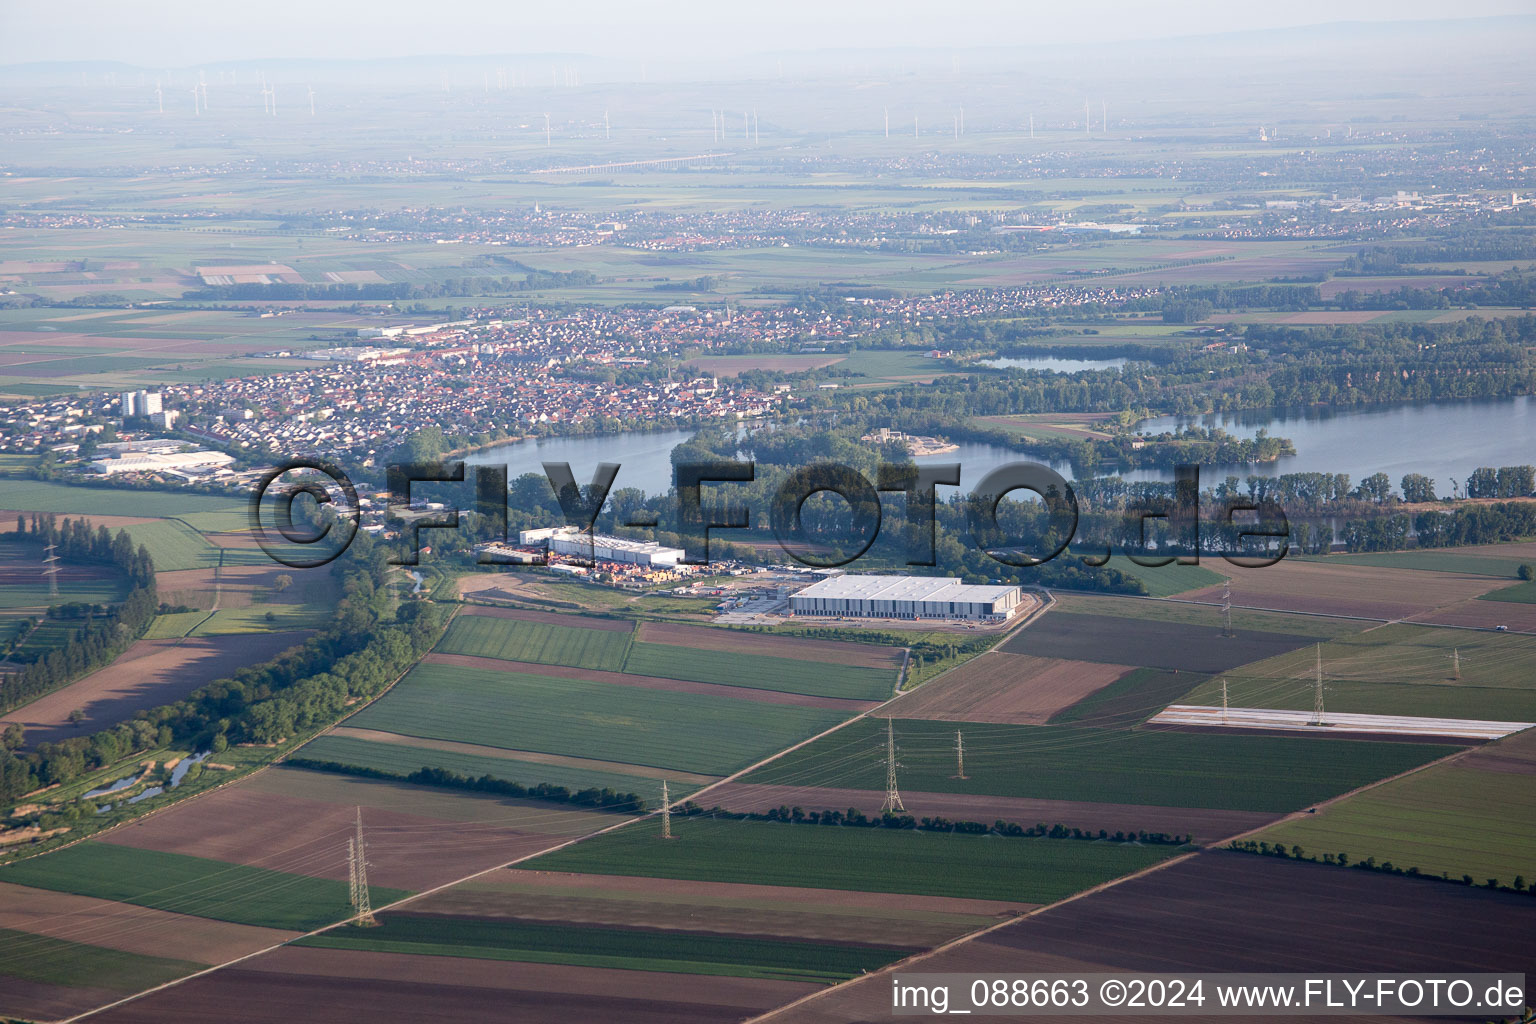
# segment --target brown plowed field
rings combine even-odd
[[[216,584],[219,597],[218,604],[223,609],[249,607],[258,595],[267,600],[296,601],[334,587],[329,575],[312,576],[276,563],[256,565],[226,566],[217,570],[210,568],[161,572],[156,574],[158,591],[162,602],[207,610],[212,608]],[[280,596],[275,594],[274,587],[277,576],[286,575],[294,576],[295,584]]]
[[[66,987],[0,975],[0,1011],[7,1015],[32,1020],[57,1020],[66,1018],[123,997],[124,993],[104,988]]]
[[[628,633],[635,628],[631,622],[606,618],[570,615],[532,610],[483,606],[466,606],[460,614],[560,625],[568,627]]]
[[[217,921],[85,896],[26,887],[0,882],[0,927],[144,955],[215,964],[296,937],[298,933]]]
[[[687,930],[910,946],[934,944],[1034,909],[1026,903],[760,885],[519,870],[503,870],[412,904],[410,912],[546,920],[563,920],[640,927],[671,927]]]
[[[918,817],[931,816],[990,823],[1000,819],[1029,826],[1040,823],[1095,830],[1139,830],[1192,835],[1197,842],[1209,842],[1229,837],[1276,820],[1279,813],[1105,803],[947,793],[901,791],[907,813]],[[738,811],[765,811],[787,805],[812,810],[856,808],[877,815],[886,794],[882,791],[740,783],[728,783],[706,793],[699,802]]]
[[[1044,724],[1051,716],[1105,686],[1132,670],[1132,666],[1037,657],[996,651],[980,655],[956,669],[902,697],[881,713],[881,717],[1016,724]]]
[[[928,972],[1142,971],[1287,972],[1442,972],[1469,971],[1536,973],[1536,920],[1526,896],[1244,854],[1207,852],[1005,927],[922,960],[909,970]],[[771,1020],[776,1024],[831,1024],[886,1019],[889,1013],[890,984],[883,972],[839,987]],[[1116,1021],[1170,1019],[1115,1016]],[[1379,1023],[1391,1018],[1361,1017]]]
[[[18,722],[24,726],[28,745],[92,733],[132,717],[134,712],[177,701],[208,682],[227,676],[237,668],[262,662],[302,642],[309,634],[306,630],[166,640],[142,640],[135,643],[113,663],[27,705],[1,716],[5,722]],[[81,708],[87,717],[78,727],[67,722],[70,712]]]
[[[722,696],[773,704],[828,708],[854,712],[877,706],[877,702],[788,693],[754,688],[669,679],[614,672],[530,663],[524,663],[462,655],[431,654],[424,657],[423,662],[502,672],[518,672],[557,678],[567,678],[678,692]]]
[[[778,636],[706,627],[648,622],[641,624],[637,638],[642,641],[677,645],[699,649],[761,655],[851,666],[897,669],[902,661],[902,651],[896,648],[794,636]]]
[[[1233,605],[1281,610],[1357,616],[1394,620],[1461,603],[1502,584],[1497,578],[1445,572],[1429,574],[1416,570],[1286,560],[1264,568],[1223,567],[1232,577]],[[1223,588],[1215,586],[1181,595],[1182,599],[1220,604]]]
[[[533,802],[455,793],[422,787],[280,767],[105,833],[99,839],[119,845],[172,852],[338,880],[347,878],[345,843],[361,806],[367,835],[371,883],[418,891],[530,854],[620,820],[612,815]]]
[[[1002,645],[1003,653],[1106,663],[1117,666],[1130,665],[1200,673],[1218,672],[1315,643],[1314,637],[1274,632],[1240,631],[1236,638],[1222,638],[1217,627],[1114,616],[1060,612],[1045,615]]]
[[[249,962],[159,992],[93,1018],[105,1024],[272,1024],[302,1021],[355,1022],[374,1024],[482,1024],[491,1020],[523,1024],[732,1024],[816,990],[822,986],[792,982],[355,951],[286,947]]]
[[[1536,631],[1536,604],[1478,600],[1474,599],[1434,611],[1413,616],[1407,621],[1487,628],[1505,625],[1511,630],[1524,631]]]

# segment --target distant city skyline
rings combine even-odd
[[[65,6],[38,0],[10,0],[0,7],[0,65],[50,61],[120,61],[136,65],[178,67],[210,62],[263,59],[565,53],[611,60],[717,61],[744,54],[825,49],[879,49],[909,47],[937,50],[1059,42],[1086,43],[1285,28],[1353,21],[1382,22],[1444,19],[1449,9],[1434,0],[1298,0],[1282,5],[1196,0],[1157,5],[1121,0],[1092,0],[1075,6],[971,0],[946,5],[943,19],[933,17],[933,7],[908,1],[830,4],[793,0],[774,5],[771,18],[693,0],[647,5],[591,0],[578,9],[493,3],[488,0],[443,0],[427,7],[407,0],[384,0],[366,5],[270,0],[259,7],[222,6],[183,0],[134,5],[88,0]],[[1533,13],[1529,0],[1469,0],[1453,9],[1457,19]]]

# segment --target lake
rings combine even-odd
[[[1452,479],[1463,482],[1475,467],[1536,463],[1536,397],[1519,397],[1348,409],[1252,410],[1195,417],[1157,417],[1143,422],[1138,429],[1155,434],[1188,425],[1216,426],[1240,437],[1251,437],[1261,428],[1294,440],[1299,454],[1256,466],[1203,466],[1201,480],[1212,483],[1227,475],[1277,475],[1296,472],[1343,472],[1356,482],[1376,472],[1387,472],[1395,488],[1403,474],[1416,471],[1433,478],[1441,494],[1449,494]],[[638,487],[650,493],[664,492],[671,484],[670,449],[693,436],[689,430],[598,437],[531,440],[484,450],[465,457],[469,464],[508,464],[513,477],[526,472],[542,473],[541,461],[569,461],[578,480],[589,480],[598,462],[608,461],[622,464],[615,487]],[[919,464],[961,463],[963,487],[968,489],[992,469],[1009,462],[1038,461],[1004,446],[962,443],[956,452],[916,459]],[[1124,473],[1128,480],[1171,481],[1172,470],[1144,469]],[[1053,464],[1055,470],[1071,477],[1070,466]]]

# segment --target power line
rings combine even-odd
[[[377,924],[371,909],[371,897],[366,873],[367,863],[361,809],[359,805],[357,812],[355,839],[349,839],[349,863],[352,886],[352,904],[357,913],[355,923],[360,926],[372,926]]]

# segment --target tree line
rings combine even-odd
[[[2,536],[10,545],[27,543],[42,547],[53,543],[60,558],[71,563],[107,565],[122,573],[130,586],[124,599],[114,606],[73,602],[50,608],[46,618],[58,622],[78,622],[60,643],[29,655],[22,643],[15,643],[8,656],[11,661],[24,663],[20,669],[0,677],[0,712],[25,704],[111,662],[144,634],[158,610],[153,562],[146,547],[135,547],[125,529],[113,536],[104,525],[93,530],[86,519],[56,519],[55,515],[33,515],[30,521],[18,514],[17,529]]]

